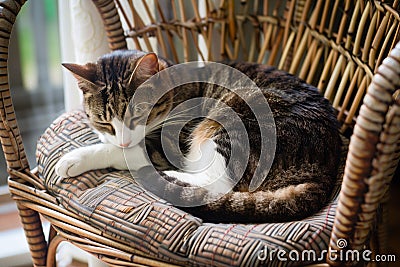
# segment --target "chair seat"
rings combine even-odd
[[[56,197],[64,208],[76,214],[89,224],[130,247],[160,260],[185,266],[192,265],[243,266],[270,265],[274,263],[284,266],[303,264],[315,262],[314,253],[301,253],[305,250],[313,250],[317,259],[321,258],[322,252],[327,249],[333,224],[341,180],[339,181],[330,203],[315,215],[300,221],[281,223],[249,224],[215,224],[207,223],[173,206],[151,193],[144,190],[137,184],[129,171],[117,171],[112,169],[91,171],[74,178],[61,179],[55,174],[54,167],[59,158],[67,152],[78,147],[99,143],[98,137],[88,125],[86,116],[81,110],[60,115],[39,139],[37,158],[40,176],[49,192]],[[287,258],[286,262],[281,260]]]

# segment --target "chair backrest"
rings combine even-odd
[[[121,1],[104,0],[100,1],[94,0],[98,7],[109,12],[102,13],[104,18],[113,17],[105,21],[111,49],[127,48],[124,34],[133,41],[135,49],[150,51],[157,51],[164,56],[178,62],[197,60],[237,59],[274,65],[296,75],[319,88],[339,112],[338,118],[343,124],[343,131],[354,124],[354,116],[358,114],[362,99],[376,69],[399,39],[398,30],[399,17],[397,11],[398,2],[392,4],[379,1],[315,1],[311,0],[261,1],[170,1],[167,7],[157,1],[151,7],[145,2],[132,2],[128,5],[123,5]],[[115,3],[118,8],[122,21],[115,19],[117,9],[111,8]],[[126,25],[125,29],[121,30],[121,21]],[[152,43],[153,39],[157,40],[156,44]]]

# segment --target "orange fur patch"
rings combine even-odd
[[[194,143],[200,144],[207,140],[211,139],[215,134],[222,126],[216,121],[210,119],[206,119],[198,125],[194,130],[192,134],[192,139]]]

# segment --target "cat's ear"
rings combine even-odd
[[[70,71],[77,80],[86,84],[90,86],[79,87],[85,92],[83,93],[85,93],[92,90],[98,86],[95,85],[96,77],[96,64],[92,63],[88,63],[84,65],[82,65],[71,63],[62,63],[63,66]]]
[[[143,82],[159,71],[159,61],[157,55],[154,53],[148,53],[140,58],[138,61],[136,66],[129,80],[129,84],[131,84],[134,79],[139,80],[137,81]]]

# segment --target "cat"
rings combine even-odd
[[[153,192],[168,200],[202,202],[199,206],[182,206],[181,208],[209,222],[278,222],[300,220],[309,216],[320,210],[329,200],[337,178],[342,143],[338,122],[329,101],[322,97],[316,88],[286,72],[260,64],[241,62],[221,62],[227,66],[244,73],[259,87],[269,106],[272,115],[276,137],[276,147],[273,155],[267,151],[265,158],[261,158],[262,127],[249,106],[235,93],[221,86],[201,82],[180,85],[163,96],[144,117],[139,103],[132,107],[128,104],[138,88],[155,75],[161,73],[172,66],[169,61],[151,53],[134,50],[122,50],[109,53],[99,58],[97,62],[83,65],[73,64],[63,64],[76,78],[84,97],[84,110],[93,129],[98,133],[102,143],[75,149],[62,156],[54,168],[60,177],[73,177],[90,170],[110,167],[121,170],[134,170],[145,188],[153,188]],[[163,153],[160,129],[162,125],[174,125],[173,120],[167,118],[170,111],[187,100],[201,97],[217,100],[218,105],[227,105],[237,113],[246,131],[238,130],[237,125],[229,119],[223,109],[208,108],[204,116],[188,121],[179,133],[169,132],[172,136],[179,136],[179,144],[170,149],[183,156],[178,157],[177,164],[171,164]],[[255,191],[250,190],[250,183],[257,167],[266,165],[266,159],[274,158],[270,167],[261,168],[262,182]],[[198,171],[189,160],[198,156],[213,157],[211,165]],[[229,165],[230,156],[234,146],[241,153],[250,153],[247,162],[237,161]],[[130,112],[132,120],[127,123],[124,118],[126,112]],[[249,139],[247,148],[241,139],[245,134]],[[157,88],[152,88],[149,84],[148,92],[156,92]],[[256,102],[262,100],[258,97],[248,100]],[[223,127],[218,120],[225,118]],[[269,119],[266,112],[261,118]],[[129,167],[125,161],[125,155],[129,160]],[[139,145],[144,139],[146,145]],[[211,188],[206,186],[215,182]],[[233,80],[237,77],[225,77]]]

